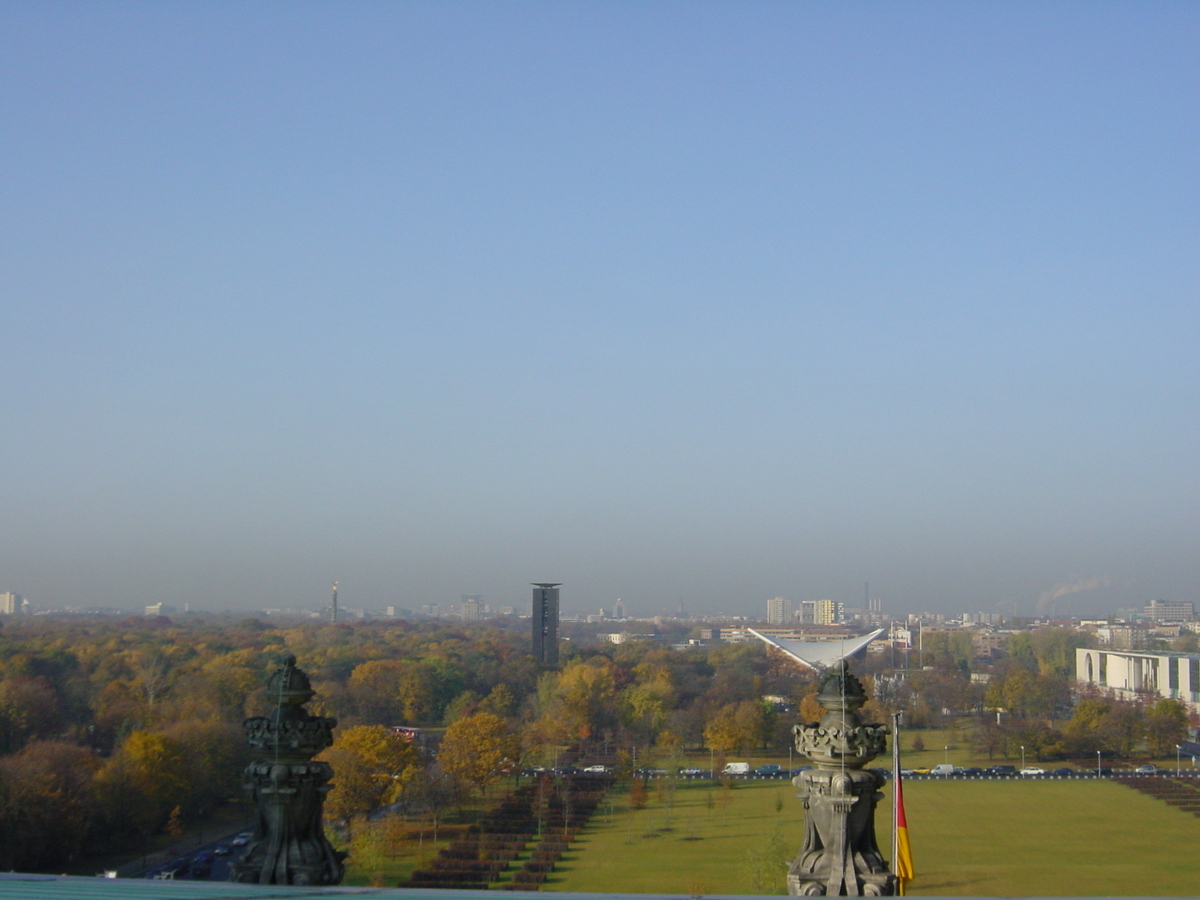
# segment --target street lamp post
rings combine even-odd
[[[1022,769],[1026,768],[1025,763],[1025,746],[1021,745]]]
[[[1180,775],[1180,763],[1181,745],[1176,744],[1176,777],[1178,778]]]
[[[1101,776],[1101,751],[1097,749],[1097,777]]]
[[[948,753],[949,747],[945,745],[944,751],[945,749],[944,758],[944,762],[948,764]]]

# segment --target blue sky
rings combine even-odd
[[[763,612],[766,598],[860,600],[866,581],[891,610],[1034,610],[1055,592],[1060,611],[1095,612],[1160,598],[1200,601],[1197,213],[1200,7],[1183,3],[656,3],[8,3],[0,6],[0,422],[0,585],[43,605],[181,603],[209,609],[320,605],[337,578],[346,605],[453,603],[468,592],[496,604],[526,601],[529,581],[562,580],[564,608],[589,611],[622,596],[634,611]]]

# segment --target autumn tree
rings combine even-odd
[[[359,665],[351,672],[347,686],[361,719],[368,724],[396,724],[406,721],[401,691],[401,684],[405,667],[403,663],[395,660],[370,660]]]
[[[764,743],[770,735],[771,722],[763,703],[754,701],[744,701],[720,708],[705,727],[705,741],[708,748],[717,752],[734,752],[740,754],[745,752],[746,748]]]
[[[1188,718],[1186,706],[1179,700],[1164,698],[1159,700],[1146,712],[1145,723],[1145,732],[1146,740],[1153,755],[1161,757],[1168,756],[1188,735]]]
[[[395,801],[404,787],[417,773],[420,763],[418,750],[414,744],[392,733],[382,725],[362,725],[345,729],[336,735],[334,743],[316,758],[330,764],[334,770],[333,788],[327,796],[325,808],[329,815],[347,824],[355,816],[365,815],[378,808]]]
[[[504,719],[492,713],[482,712],[459,720],[447,728],[437,756],[442,768],[456,779],[481,791],[493,784],[517,765],[520,755],[519,743]]]
[[[132,731],[119,749],[105,764],[96,775],[96,790],[111,830],[128,834],[150,834],[161,830],[166,823],[170,811],[188,792],[187,758],[182,746],[164,734],[144,731]]]
[[[22,676],[0,680],[0,754],[15,752],[30,740],[49,737],[61,731],[62,723],[60,714],[58,693],[47,678],[35,676]]]
[[[0,866],[7,870],[34,870],[59,865],[80,855],[94,815],[94,805],[90,787],[91,777],[97,766],[94,756],[85,748],[58,741],[34,741],[19,752],[0,761],[0,831],[5,837],[0,843]]]

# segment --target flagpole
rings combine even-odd
[[[892,769],[893,782],[892,803],[892,870],[896,872],[899,855],[899,791],[898,787],[900,776],[900,712],[892,712],[893,726]]]

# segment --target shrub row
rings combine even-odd
[[[513,874],[512,885],[528,885],[532,884],[537,885],[544,883],[547,875],[543,872],[519,871]]]
[[[465,880],[477,880],[493,881],[497,879],[499,874],[507,865],[500,863],[482,861],[440,860],[435,868],[415,871],[413,875],[414,880],[459,882]]]

